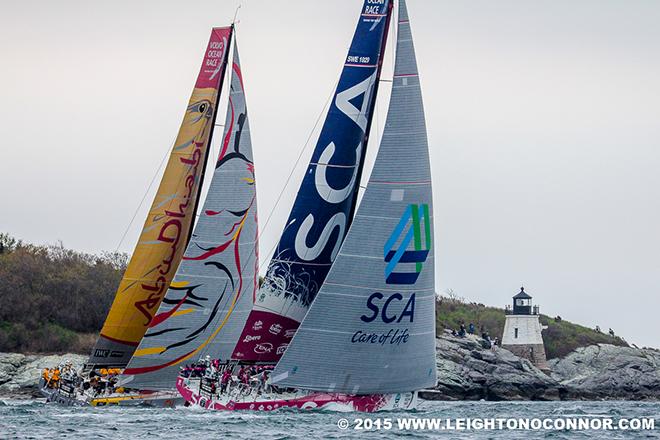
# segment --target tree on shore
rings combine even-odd
[[[84,335],[98,332],[104,320],[128,261],[128,255],[116,252],[94,255],[66,249],[62,244],[46,246],[26,244],[6,234],[0,234],[0,296],[2,303],[0,310],[0,351],[43,352],[53,352],[65,350],[78,351],[87,351],[94,338]]]

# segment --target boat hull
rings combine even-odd
[[[39,389],[42,395],[46,398],[46,402],[60,404],[66,406],[92,406],[96,407],[109,406],[148,406],[165,408],[179,406],[184,405],[185,401],[176,391],[167,392],[124,394],[114,394],[109,396],[99,397],[93,397],[82,394],[65,393],[56,388],[48,388],[42,379],[39,384]]]
[[[292,408],[304,410],[318,410],[372,412],[395,410],[410,410],[415,409],[417,402],[417,392],[412,392],[393,394],[365,395],[350,395],[337,393],[299,392],[284,394],[277,394],[247,395],[240,398],[218,397],[218,398],[203,396],[193,384],[185,378],[179,377],[176,384],[177,389],[188,405],[199,407],[207,410],[228,411],[271,411],[286,408]]]
[[[78,398],[67,393],[61,392],[59,388],[51,388],[47,386],[45,381],[42,378],[39,383],[39,390],[42,395],[46,398],[46,403],[57,403],[66,406],[86,406],[87,402],[84,400]]]

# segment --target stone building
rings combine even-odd
[[[532,306],[532,297],[524,291],[524,287],[521,287],[521,291],[513,297],[513,307],[507,306],[505,310],[506,316],[505,325],[501,343],[501,347],[510,351],[520,357],[528,359],[538,368],[545,371],[549,370],[546,357],[542,334],[542,330],[547,328],[541,325],[539,318],[539,306]]]

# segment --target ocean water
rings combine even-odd
[[[422,402],[417,410],[412,412],[387,412],[372,414],[329,412],[304,412],[282,411],[270,413],[236,412],[209,412],[187,408],[155,409],[146,407],[126,408],[71,408],[30,400],[0,399],[0,439],[169,439],[254,439],[259,440],[282,439],[302,439],[403,438],[420,439],[441,437],[451,439],[525,439],[536,438],[559,439],[615,439],[660,438],[660,403],[628,402]],[[457,419],[504,418],[530,418],[551,419],[576,417],[590,419],[612,418],[615,424],[621,419],[646,418],[654,420],[655,430],[604,431],[600,430],[515,430],[477,429],[465,430],[399,429],[398,420],[406,418],[440,418],[443,422],[449,419],[458,424]],[[355,419],[371,419],[362,422],[363,428],[368,424],[371,429],[355,430]],[[346,419],[350,425],[348,429],[339,429],[340,419]],[[391,429],[385,429],[386,419],[393,423]],[[376,427],[380,420],[380,430]]]

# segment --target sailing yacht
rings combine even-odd
[[[369,412],[416,407],[417,391],[436,384],[432,191],[428,145],[419,77],[405,0],[399,0],[396,40],[396,59],[388,114],[376,160],[360,205],[355,206],[393,4],[391,0],[365,0],[353,41],[328,115],[282,236],[248,318],[230,356],[219,356],[223,363],[211,369],[212,374],[183,374],[177,378],[177,389],[189,404],[211,410],[273,410],[286,407],[304,409],[328,408]],[[262,372],[251,377],[246,371]]]
[[[236,41],[234,37],[229,99],[225,122],[225,129],[208,194],[178,270],[149,326],[120,379],[122,385],[153,390],[173,390],[180,368],[205,356],[228,357],[233,349],[233,341],[237,339],[251,309],[258,285],[258,259],[257,208],[253,156],[242,72]]]
[[[118,405],[145,404],[170,407],[182,400],[175,388],[178,363],[197,354],[203,349],[214,347],[214,338],[230,310],[238,318],[241,308],[246,318],[249,309],[244,302],[247,297],[250,303],[257,284],[257,228],[255,178],[242,75],[235,40],[230,93],[220,152],[201,214],[194,222],[214,130],[220,93],[223,87],[234,30],[233,25],[213,29],[186,113],[163,176],[138,242],[95,346],[86,365],[80,370],[72,366],[61,366],[57,383],[44,378],[39,388],[48,400],[71,405]]]

